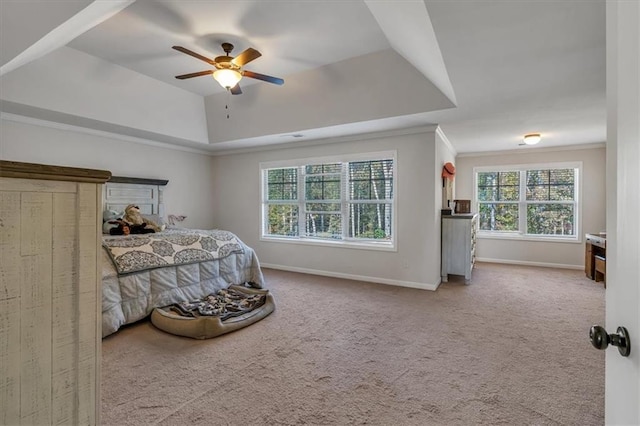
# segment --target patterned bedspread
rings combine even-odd
[[[153,248],[142,249],[143,245],[132,244],[134,249],[161,259],[162,261],[171,262],[164,254],[170,251],[169,246],[176,251],[202,248],[202,242],[204,237],[204,246],[217,245],[216,254],[199,254],[203,256],[218,256],[218,259],[198,261],[193,260],[199,255],[190,256],[181,256],[181,260],[190,259],[195,261],[181,264],[172,263],[161,267],[161,261],[156,258],[156,265],[136,272],[132,269],[127,273],[119,273],[111,257],[113,256],[103,243],[102,258],[102,333],[103,337],[110,335],[122,326],[142,319],[151,314],[154,308],[166,306],[185,301],[196,300],[229,287],[231,284],[259,288],[264,287],[264,279],[256,253],[233,234],[225,231],[206,231],[186,229],[177,229],[155,234],[148,234],[128,236],[103,236],[103,240],[120,240],[119,244],[109,244],[117,249],[128,244],[123,242],[139,239],[151,241],[148,236],[157,237],[174,235],[168,238],[169,245],[162,243],[155,244],[157,251],[160,246],[160,252],[153,252]],[[201,236],[196,241],[194,237],[179,238],[194,234]]]
[[[182,230],[167,230],[160,233],[104,237],[103,244],[111,258],[119,274],[124,274],[162,267],[187,264],[224,258],[232,253],[241,253],[243,249],[237,237],[231,232],[220,230],[190,230],[186,232]]]

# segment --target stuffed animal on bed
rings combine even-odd
[[[111,235],[129,235],[131,232],[129,224],[121,219],[117,219],[104,222],[112,225],[108,232]]]
[[[108,231],[110,235],[121,235],[140,234],[155,233],[154,229],[146,228],[146,223],[141,224],[137,225],[130,224],[120,219],[113,221],[108,222],[116,225]]]
[[[151,219],[145,218],[140,214],[139,207],[134,204],[129,204],[125,209],[123,220],[132,226],[136,226],[136,233],[148,233],[147,229],[152,231],[150,232],[159,232],[164,230],[164,225],[160,226]]]
[[[111,234],[111,229],[118,228],[119,226],[118,220],[121,219],[122,214],[116,211],[112,210],[105,210],[103,213],[103,234]]]

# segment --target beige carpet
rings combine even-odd
[[[588,339],[588,328],[604,320],[604,290],[602,284],[586,279],[581,271],[485,264],[478,264],[470,287],[459,281],[444,284],[434,292],[270,270],[264,273],[278,305],[275,312],[258,323],[219,338],[201,341],[169,335],[144,322],[125,328],[103,341],[102,422],[110,425],[183,424],[210,425],[368,424],[377,425],[474,425],[478,424],[541,425],[603,425],[604,399],[604,352],[593,349]]]

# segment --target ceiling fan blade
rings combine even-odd
[[[181,75],[176,76],[175,78],[183,80],[184,79],[185,79],[202,76],[206,75],[213,74],[214,70],[205,70],[207,71],[203,71],[192,73]]]
[[[215,66],[216,65],[215,61],[212,60],[197,53],[185,48],[181,46],[172,46],[172,48],[176,50],[196,58]]]
[[[234,86],[234,87],[230,89],[231,94],[234,95],[238,95],[242,94],[242,91],[240,87],[239,83]]]
[[[252,48],[247,48],[247,49],[235,57],[231,62],[237,66],[241,67],[250,62],[260,57],[262,53]]]
[[[280,78],[270,76],[246,70],[244,70],[243,73],[244,76],[264,81],[269,82],[275,84],[282,85],[284,84],[284,80]]]

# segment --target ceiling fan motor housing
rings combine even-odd
[[[232,60],[235,58],[228,56],[219,56],[214,59],[215,65],[216,68],[221,69],[227,69],[240,70],[241,67],[233,63]]]
[[[223,50],[228,56],[233,49],[234,49],[234,45],[230,43],[225,42],[221,44]]]

